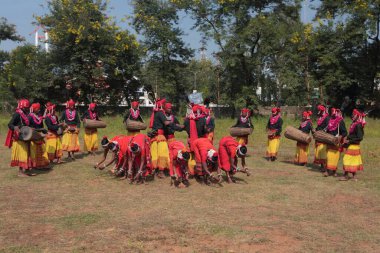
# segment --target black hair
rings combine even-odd
[[[190,158],[190,153],[188,152],[184,152],[183,151],[182,156],[185,161],[188,161]]]
[[[134,144],[131,144],[131,151],[135,153],[136,152],[138,151],[139,147],[136,143],[132,143]]]
[[[109,144],[109,140],[107,138],[103,138],[101,141],[101,145],[104,146],[108,144]]]
[[[247,147],[245,146],[241,146],[239,149],[240,153],[244,155],[247,153]]]

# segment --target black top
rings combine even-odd
[[[137,119],[133,118],[131,115],[130,111],[128,111],[128,113],[124,116],[123,123],[127,121],[127,119],[133,120],[136,121],[144,122],[140,114]]]
[[[350,133],[347,137],[348,142],[349,140],[349,144],[361,144],[359,143],[363,140],[364,134],[364,130],[361,124],[357,124],[355,128],[353,133]]]
[[[55,117],[57,121],[56,125],[55,123],[54,125],[53,123],[49,117],[46,117],[45,120],[45,125],[46,125],[48,130],[52,131],[56,131],[55,132],[59,129],[58,121],[58,117],[55,115],[51,117]]]
[[[64,122],[68,125],[76,125],[79,129],[80,125],[80,120],[78,111],[76,111],[75,118],[71,121],[69,121],[66,117],[66,111],[67,110],[63,111],[60,121],[63,122]]]
[[[36,129],[44,128],[44,126],[42,118],[41,117],[41,122],[39,125],[38,123],[34,121],[33,116],[32,118],[31,114],[28,115],[29,122],[29,126]]]
[[[84,119],[91,119],[89,111],[87,111],[89,110],[85,111],[81,118],[82,122]],[[99,120],[98,113],[96,113],[96,120]]]
[[[246,122],[242,122],[241,119],[241,118],[240,116],[237,120],[236,124],[232,127],[247,128],[253,128],[253,125],[251,121],[251,120],[250,116]]]
[[[339,130],[339,135],[343,136],[344,138],[347,134],[347,132],[344,120],[341,120],[339,124],[339,127],[333,131],[329,131],[327,128],[327,133],[331,134],[335,136],[338,134],[338,128]]]
[[[200,119],[196,120],[196,125],[198,138],[205,137],[206,133],[207,135],[206,123],[206,119],[204,118],[198,118]],[[190,138],[190,121],[187,117],[184,122],[184,128]]]
[[[215,128],[215,119],[212,117],[211,117],[209,122],[207,125],[207,117],[206,120],[206,126],[207,132],[213,132]]]
[[[13,114],[11,119],[8,124],[8,128],[13,131],[16,126],[20,128],[23,126],[28,126],[28,124],[26,124],[26,123],[22,118],[20,114],[16,112],[16,113]]]
[[[327,128],[330,118],[328,115],[321,124],[322,125],[319,125],[316,127],[316,131],[324,130],[327,129]]]
[[[271,123],[270,125],[270,118],[268,121],[267,125],[267,129],[273,130],[277,130],[275,134],[276,136],[280,136],[282,131],[282,126],[283,122],[282,118],[279,118],[276,123],[272,125]]]
[[[173,116],[174,118],[173,122],[166,126],[164,132],[165,135],[172,135],[177,131],[181,131],[184,130],[180,127],[176,125],[179,124],[180,124],[178,120],[175,116]]]
[[[310,121],[308,121],[305,127],[301,127],[300,125],[299,130],[300,130],[305,133],[307,134],[311,134],[309,133],[311,132],[313,128],[312,129],[312,125]]]
[[[164,112],[160,111],[156,111],[158,112],[155,112],[153,125],[152,129],[155,130],[160,130],[158,129],[164,130],[165,128],[165,124],[166,118]]]

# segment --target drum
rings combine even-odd
[[[235,127],[231,127],[230,130],[230,135],[234,137],[240,137],[250,135],[252,134],[253,130],[252,128],[245,128]]]
[[[37,141],[45,138],[45,129],[34,129],[27,126],[24,126],[20,128],[19,139],[25,141]]]
[[[104,122],[99,120],[95,120],[85,119],[83,122],[83,126],[88,129],[89,129],[106,128],[107,126],[108,125]]]
[[[333,145],[337,146],[340,142],[340,138],[330,134],[323,131],[316,131],[313,136],[314,136],[314,139],[319,142],[331,145]]]
[[[147,129],[147,124],[139,121],[136,121],[128,119],[127,120],[125,123],[126,127],[127,130],[132,131],[138,131]]]
[[[311,136],[292,126],[288,126],[285,131],[284,136],[289,139],[297,141],[303,143],[308,144],[311,142],[312,138]]]

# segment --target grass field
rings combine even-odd
[[[17,178],[17,169],[9,167],[10,151],[1,145],[0,154],[0,252],[380,252],[380,130],[380,121],[369,120],[365,130],[365,139],[362,144],[365,170],[359,174],[359,181],[338,182],[334,177],[324,178],[313,166],[297,167],[291,163],[295,150],[295,143],[282,137],[278,161],[272,163],[264,160],[266,145],[265,118],[254,119],[255,130],[250,139],[248,163],[253,176],[238,175],[239,183],[229,185],[224,182],[222,187],[211,187],[200,185],[193,181],[188,189],[176,189],[170,186],[169,178],[161,180],[157,179],[147,185],[132,185],[113,177],[105,171],[94,170],[92,166],[100,157],[88,157],[79,153],[75,162],[67,162],[35,177]],[[108,128],[100,132],[99,137],[106,135],[111,136],[124,132],[120,118],[107,118]],[[235,121],[217,119],[216,140],[228,134],[228,129]],[[0,117],[0,142],[5,142],[7,116]],[[298,125],[297,121],[286,119],[284,125]],[[185,138],[184,133],[179,133],[178,138]],[[312,162],[312,151],[308,161]]]

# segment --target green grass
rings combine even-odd
[[[380,245],[380,173],[378,166],[380,159],[380,121],[368,120],[362,147],[365,170],[359,174],[359,182],[338,182],[336,178],[325,178],[315,171],[316,166],[298,167],[288,162],[293,160],[295,143],[282,137],[278,161],[272,163],[265,160],[266,140],[265,126],[267,118],[254,119],[255,130],[250,139],[248,164],[254,174],[250,177],[238,174],[239,184],[224,184],[220,187],[206,187],[193,182],[188,189],[175,189],[171,187],[168,179],[154,181],[145,186],[130,185],[111,176],[105,171],[94,170],[92,166],[101,156],[91,157],[79,154],[77,160],[55,167],[49,172],[30,178],[17,178],[16,169],[9,167],[10,150],[0,146],[0,158],[3,162],[0,166],[0,252],[378,252]],[[104,118],[109,127],[100,130],[99,137],[106,135],[110,137],[125,132],[121,118],[110,117]],[[223,136],[228,134],[228,128],[235,123],[230,119],[217,119],[216,142]],[[10,118],[0,117],[0,129],[3,133]],[[299,122],[292,119],[285,119],[284,128],[288,125],[298,126]],[[177,138],[186,140],[186,133],[177,133]],[[314,157],[312,147],[309,162]],[[4,142],[4,134],[0,135],[0,141]]]

